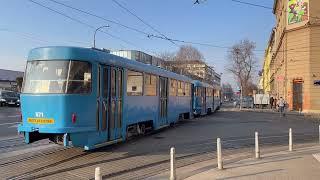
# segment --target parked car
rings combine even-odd
[[[242,102],[242,108],[253,108],[254,106],[253,102],[254,104],[254,102],[252,97],[250,96],[246,96],[248,97],[243,97]],[[236,99],[233,104],[235,108],[236,107],[240,107],[240,99]]]
[[[254,106],[254,102],[253,97],[247,96],[248,97],[244,97],[242,103],[242,107],[245,108],[253,108]]]
[[[0,90],[0,106],[18,106],[16,107],[20,106],[20,99],[17,93],[12,91],[2,90]]]

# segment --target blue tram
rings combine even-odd
[[[88,150],[122,141],[131,136],[139,134],[144,134],[149,130],[159,129],[177,122],[178,120],[192,118],[195,105],[198,100],[194,98],[192,89],[204,85],[204,83],[196,82],[189,78],[160,68],[113,55],[107,52],[97,49],[73,47],[61,47],[44,47],[31,50],[28,57],[21,99],[22,122],[18,127],[18,131],[24,134],[25,142],[30,143],[41,139],[48,138],[53,141],[68,146],[71,140],[73,146]],[[214,110],[214,104],[212,100],[201,109]],[[211,90],[210,97],[214,98]],[[196,104],[197,109],[202,105]],[[210,86],[205,84],[206,88]]]

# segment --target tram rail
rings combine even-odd
[[[166,145],[162,146],[155,152],[151,152],[147,150],[138,153],[121,151],[124,144],[120,144],[114,146],[101,148],[94,151],[84,151],[81,149],[71,148],[67,149],[65,148],[48,150],[44,152],[29,156],[25,155],[14,159],[7,159],[6,162],[0,164],[2,177],[0,178],[15,179],[29,179],[61,177],[66,178],[76,178],[76,175],[90,180],[93,176],[93,170],[96,166],[100,166],[103,170],[103,178],[112,179],[137,179],[150,177],[168,170],[169,155],[169,151]],[[215,159],[216,146],[213,139],[208,139],[195,144],[176,144],[177,154],[177,167],[183,167],[195,163]],[[254,144],[252,137],[231,137],[222,140],[223,151],[224,155],[230,155],[243,153],[243,158],[247,158],[248,156],[252,156],[252,148]],[[282,135],[266,136],[261,139],[261,147],[266,148],[272,146],[279,146],[284,147],[288,141],[288,137],[282,133]],[[315,142],[313,141],[318,138],[315,134],[295,134],[295,143]],[[18,173],[15,169],[19,169]]]

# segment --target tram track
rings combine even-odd
[[[16,162],[0,164],[0,167],[25,167],[26,169],[18,174],[6,176],[9,179],[26,179],[49,178],[61,174],[62,177],[70,172],[76,175],[79,170],[81,175],[90,179],[90,174],[93,173],[92,169],[97,166],[100,166],[104,171],[103,177],[109,179],[137,179],[155,175],[168,169],[169,156],[167,148],[163,147],[158,148],[158,152],[151,152],[147,153],[147,151],[139,153],[126,153],[120,154],[115,152],[121,149],[121,144],[119,148],[116,144],[116,147],[98,149],[97,151],[93,151],[85,152],[75,148],[67,149],[61,149],[57,151],[51,151],[35,156],[27,157],[17,160]],[[182,145],[177,144],[176,148],[178,153],[177,156],[177,167],[181,167],[215,158],[215,145],[210,139],[196,144],[194,146]],[[231,137],[229,140],[223,141],[224,154],[229,154],[252,150],[253,143],[250,142],[252,138],[239,138],[239,141]],[[274,139],[269,141],[263,140],[261,142],[262,147],[265,147],[279,145],[285,145],[287,142],[287,136],[274,136],[280,141],[270,144],[270,142],[276,140]],[[25,165],[43,160],[48,158],[47,163],[40,164],[37,168],[36,166],[26,168]],[[296,137],[296,142],[313,140],[314,136],[300,138]],[[17,166],[14,164],[20,164]]]
[[[194,141],[186,140],[181,137],[175,138],[175,140],[165,140],[174,136],[173,131],[179,131],[179,128],[194,127],[203,118],[195,120],[185,121],[176,125],[175,128],[170,128],[155,132],[147,133],[147,137],[136,137],[125,142],[97,149],[93,151],[86,151],[76,148],[66,148],[59,146],[37,152],[32,152],[12,157],[0,159],[0,179],[35,179],[39,178],[48,179],[79,179],[80,176],[86,179],[93,179],[94,168],[98,166],[102,168],[103,177],[109,179],[140,179],[149,177],[167,171],[169,167],[169,150],[171,146],[176,147],[177,167],[183,167],[195,163],[215,159],[216,147],[216,137],[209,138],[203,135]],[[227,156],[243,152],[247,155],[252,155],[254,143],[254,136],[244,136],[230,137],[222,138],[223,154]],[[279,134],[267,135],[261,134],[260,140],[261,148],[266,148],[276,146],[286,146],[288,142],[288,133]],[[318,140],[318,135],[314,133],[294,133],[294,143],[303,143]],[[0,140],[5,145],[9,146],[15,143],[19,144],[23,140],[16,139],[12,139],[6,143]],[[148,146],[149,142],[158,142],[153,143]]]

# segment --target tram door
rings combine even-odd
[[[168,78],[160,77],[159,78],[159,97],[160,101],[159,108],[159,125],[162,126],[168,124],[167,116],[168,92]]]
[[[119,68],[107,66],[102,67],[101,75],[102,79],[101,84],[101,92],[102,97],[101,102],[102,100],[101,107],[102,115],[100,120],[102,125],[101,130],[107,133],[108,141],[110,141],[121,138],[122,116],[123,80],[123,69]]]

